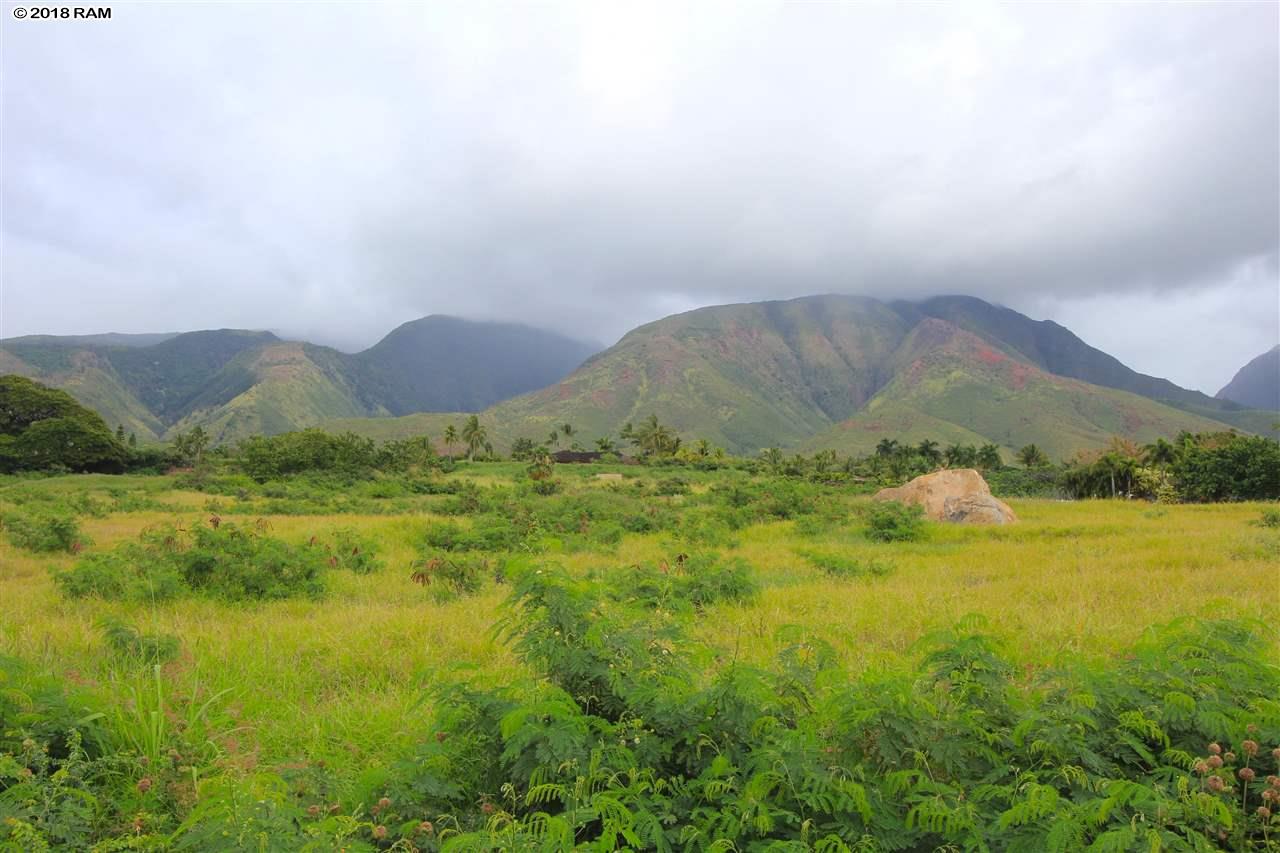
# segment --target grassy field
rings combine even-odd
[[[322,766],[333,798],[352,796],[372,771],[419,742],[435,711],[425,692],[461,665],[472,666],[496,683],[517,681],[530,672],[493,629],[510,588],[489,578],[478,593],[444,601],[410,578],[426,525],[439,520],[443,494],[387,497],[391,513],[259,514],[271,498],[257,494],[232,498],[176,488],[173,478],[70,476],[37,481],[9,480],[0,490],[0,499],[32,506],[51,496],[93,495],[127,509],[80,519],[90,553],[109,550],[161,522],[195,525],[214,514],[251,523],[292,544],[352,527],[376,543],[384,566],[369,575],[330,571],[326,597],[243,604],[201,596],[141,604],[67,598],[51,576],[74,565],[84,554],[35,554],[0,543],[0,655],[14,656],[97,694],[143,725],[150,705],[138,697],[162,692],[171,726],[207,701],[206,718],[217,721],[217,761],[192,773]],[[870,499],[832,489],[823,519],[773,520],[718,534],[721,555],[745,559],[761,590],[747,601],[714,603],[700,612],[689,630],[711,653],[699,664],[710,670],[734,660],[768,667],[798,629],[826,641],[850,676],[915,664],[921,639],[977,616],[1027,676],[1071,656],[1106,665],[1156,625],[1185,617],[1254,620],[1264,627],[1272,661],[1280,658],[1280,533],[1257,525],[1261,504],[1159,506],[1140,502],[1012,500],[1020,521],[1009,527],[928,526],[920,542],[869,542],[858,519]],[[688,543],[676,531],[627,535],[607,547],[544,540],[535,559],[560,564],[576,575],[666,559]],[[98,621],[114,615],[146,632],[175,635],[182,652],[155,677],[149,669],[123,663],[104,643]],[[560,474],[569,495],[630,488],[635,480],[670,478],[670,472],[591,466]],[[464,465],[453,476],[487,490],[511,484],[521,469],[515,465]],[[713,483],[746,475],[692,472],[686,494],[644,497],[674,511],[699,500]],[[882,568],[879,576],[834,579],[805,556],[814,552]],[[617,471],[629,477],[625,484],[595,476]]]

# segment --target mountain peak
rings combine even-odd
[[[1236,373],[1232,380],[1215,395],[1217,399],[1231,401],[1252,408],[1273,411],[1280,411],[1280,343],[1276,346],[1251,360]]]

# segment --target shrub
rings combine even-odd
[[[1195,502],[1250,500],[1274,500],[1280,498],[1280,442],[1260,436],[1248,436],[1231,433],[1197,435],[1183,441],[1171,470],[1179,494],[1185,500]]]
[[[45,553],[59,552],[76,553],[89,543],[89,539],[82,534],[74,516],[67,514],[53,514],[12,512],[4,515],[3,524],[6,536],[11,543],[17,547],[36,552]]]
[[[791,637],[776,667],[764,671],[730,661],[705,678],[683,623],[648,618],[611,599],[612,575],[604,585],[574,578],[556,566],[542,565],[519,570],[502,628],[538,681],[488,689],[478,684],[440,684],[433,689],[438,714],[418,749],[385,779],[385,823],[413,831],[415,815],[427,814],[462,833],[449,841],[460,849],[540,849],[548,837],[594,849],[801,849],[823,849],[982,850],[1185,849],[1267,849],[1270,815],[1255,810],[1277,769],[1275,695],[1280,683],[1260,633],[1240,624],[1207,622],[1167,626],[1105,668],[1074,664],[1026,677],[972,621],[927,639],[926,654],[915,668],[850,676],[837,669],[836,656],[818,640]]]
[[[377,448],[372,440],[349,433],[334,435],[313,428],[270,436],[255,435],[241,442],[237,456],[238,463],[245,473],[259,482],[303,472],[327,472],[349,477],[367,474],[375,468],[380,460]],[[387,457],[396,467],[401,467],[405,459],[415,457],[415,451],[407,448],[392,448]]]
[[[376,542],[370,538],[361,535],[351,528],[339,528],[332,533],[332,542],[324,546],[331,567],[351,571],[356,574],[370,574],[381,569],[384,564],[378,557],[378,548]],[[317,545],[319,541],[313,538],[310,544]]]
[[[316,548],[296,547],[266,535],[263,530],[246,530],[216,519],[185,529],[166,524],[144,531],[137,542],[124,543],[108,553],[89,555],[69,570],[54,575],[64,592],[73,597],[96,596],[109,599],[158,600],[195,592],[229,600],[270,600],[302,595],[316,597],[324,592],[323,573],[326,563],[323,553]]]
[[[475,555],[463,555],[443,553],[428,553],[415,564],[411,578],[414,582],[431,589],[437,600],[448,600],[463,595],[473,594],[480,590],[485,576],[490,573],[490,563],[488,559]]]
[[[866,511],[866,519],[867,523],[866,536],[873,541],[888,542],[916,541],[923,538],[925,530],[923,511],[922,507],[891,501],[880,501],[871,504]]]
[[[97,626],[108,645],[114,653],[126,659],[152,665],[165,663],[174,659],[181,649],[181,642],[176,636],[165,634],[144,634],[134,627],[115,617],[105,616],[98,621]]]
[[[609,574],[609,595],[615,600],[654,609],[672,610],[690,607],[700,611],[715,603],[725,601],[732,602],[749,600],[758,592],[758,586],[749,565],[739,558],[723,561],[715,554],[687,555],[682,553],[669,560],[664,559],[656,565],[635,565]]]
[[[673,477],[659,479],[654,486],[654,493],[659,496],[671,496],[686,495],[690,493],[690,487],[688,482],[681,478]]]
[[[560,480],[552,478],[553,479],[545,479],[533,480],[529,486],[531,491],[542,496],[550,496],[559,493],[562,485]]]
[[[1280,528],[1280,509],[1274,508],[1265,508],[1256,523],[1260,526],[1270,528]]]

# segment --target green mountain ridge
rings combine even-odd
[[[704,439],[737,453],[754,453],[765,447],[863,452],[883,437],[973,444],[992,442],[1010,451],[1031,442],[1060,457],[1105,444],[1115,434],[1143,442],[1185,430],[1273,431],[1275,413],[1248,409],[1133,371],[1060,326],[968,297],[948,296],[909,304],[843,295],[705,307],[636,327],[608,350],[591,355],[585,344],[531,328],[434,316],[403,324],[370,349],[354,355],[257,331],[221,330],[177,335],[147,346],[60,344],[41,337],[0,345],[0,370],[26,375],[67,390],[115,424],[153,440],[201,424],[220,442],[311,426],[355,431],[382,438],[438,432],[478,411],[496,446],[506,447],[518,437],[541,441],[568,422],[583,445],[653,415],[686,439]]]
[[[1193,432],[1223,430],[1223,423],[1194,415],[1126,391],[1104,387],[1045,371],[1030,361],[994,347],[988,340],[943,320],[930,317],[918,324],[902,348],[903,370],[869,402],[864,411],[807,441],[802,447],[808,451],[832,449],[845,453],[869,453],[880,438],[890,435],[907,444],[927,439],[960,444],[993,443],[1009,451],[1033,442],[1053,458],[1066,458],[1081,450],[1105,445],[1116,434],[1144,444],[1186,430]]]
[[[153,336],[158,340],[143,344],[139,335],[122,344],[117,335],[56,337],[29,336],[0,343],[0,372],[24,375],[67,391],[108,420],[145,440],[156,440],[198,425],[207,429],[217,443],[260,433],[275,433],[317,425],[333,418],[381,417],[425,410],[476,411],[509,396],[540,387],[565,375],[595,350],[591,346],[550,333],[517,325],[480,323],[435,315],[400,327],[370,349],[354,354],[302,342],[284,341],[269,332],[225,329]]]
[[[907,316],[928,316],[949,321],[963,329],[973,332],[1027,359],[1032,363],[1054,374],[1083,380],[1092,384],[1131,392],[1202,417],[1208,417],[1248,431],[1268,430],[1271,420],[1259,416],[1256,410],[1234,401],[1212,397],[1198,391],[1182,388],[1168,380],[1134,371],[1112,356],[1087,344],[1068,329],[1050,320],[1036,321],[1010,309],[967,296],[939,296],[917,303],[893,303]]]
[[[539,440],[559,424],[569,421],[584,437],[617,433],[625,423],[654,414],[685,438],[705,438],[734,452],[755,452],[765,447],[866,451],[882,436],[915,437],[966,443],[993,442],[1009,450],[1034,442],[1062,456],[1105,444],[1114,434],[1142,440],[1185,431],[1220,430],[1235,426],[1260,431],[1268,428],[1260,415],[1136,372],[1056,324],[1038,321],[970,297],[941,297],[918,303],[887,303],[864,297],[828,295],[698,309],[639,327],[558,384],[503,403],[490,411],[515,434]]]

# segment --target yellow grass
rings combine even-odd
[[[981,614],[1015,659],[1031,666],[1047,664],[1066,651],[1101,657],[1129,644],[1149,626],[1184,616],[1251,618],[1280,626],[1280,534],[1250,524],[1262,511],[1258,504],[1156,507],[1145,503],[1011,501],[1022,522],[1010,528],[932,527],[927,542],[891,545],[869,544],[850,526],[816,538],[799,535],[790,521],[742,530],[733,552],[754,566],[764,590],[749,606],[717,606],[697,621],[695,632],[729,656],[764,663],[778,652],[778,629],[793,624],[830,643],[853,671],[909,657],[918,639],[969,614]],[[354,768],[369,766],[419,735],[428,712],[422,689],[456,664],[471,664],[499,679],[518,676],[521,666],[491,631],[505,590],[490,583],[480,595],[440,605],[408,578],[424,516],[349,516],[270,517],[273,533],[296,542],[337,527],[358,527],[379,539],[387,566],[369,577],[333,572],[328,599],[244,606],[195,599],[145,606],[63,599],[49,571],[70,565],[74,558],[37,556],[0,544],[0,653],[20,656],[108,692],[122,690],[94,622],[105,613],[119,614],[145,630],[177,634],[183,641],[183,658],[165,669],[172,691],[230,691],[227,701],[246,728],[238,745],[242,762],[270,765],[306,757]],[[794,553],[807,546],[892,561],[897,570],[887,577],[846,581],[829,579]],[[615,551],[550,557],[577,571],[655,559],[664,552],[660,537],[628,536]],[[138,512],[82,522],[96,549],[109,548],[173,513]],[[205,495],[169,492],[157,496],[192,510],[183,518],[199,519]]]

